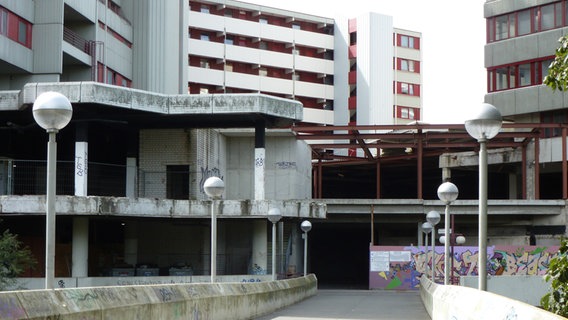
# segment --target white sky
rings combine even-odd
[[[423,61],[421,67],[423,82],[421,93],[423,97],[423,121],[431,123],[442,123],[446,124],[463,123],[470,107],[477,107],[482,103],[486,89],[486,73],[483,62],[486,30],[483,15],[483,5],[486,0],[352,0],[348,1],[330,0],[287,0],[283,1],[267,0],[243,0],[247,2],[331,18],[344,17],[352,18],[366,12],[374,12],[392,16],[394,27],[423,33],[421,47]]]

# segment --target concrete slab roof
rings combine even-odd
[[[101,117],[101,110],[105,110],[104,115],[104,120],[117,120],[126,121],[146,127],[171,127],[177,124],[189,127],[231,128],[248,127],[253,127],[260,122],[264,122],[267,128],[280,127],[287,127],[303,119],[303,105],[297,101],[261,94],[236,94],[170,95],[110,85],[94,82],[59,82],[57,83],[27,83],[21,91],[8,91],[0,92],[0,111],[21,111],[29,108],[40,94],[47,91],[57,91],[68,97],[74,108],[73,120],[90,120],[94,117]]]

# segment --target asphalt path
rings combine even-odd
[[[273,313],[256,319],[261,320],[275,319],[278,320],[298,320],[307,319],[314,320],[337,319],[384,319],[394,320],[398,319],[417,320],[431,320],[420,298],[419,291],[354,290],[319,290],[316,295],[294,305],[284,308]]]

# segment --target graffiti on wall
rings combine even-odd
[[[205,192],[203,186],[206,180],[210,177],[218,177],[222,180],[224,180],[222,175],[221,174],[221,170],[217,167],[209,169],[208,167],[201,167],[200,174],[201,174],[200,185],[200,190],[201,194],[205,194]]]
[[[388,266],[379,271],[371,271],[369,277],[369,285],[371,289],[390,289],[405,290],[418,289],[421,275],[425,273],[431,275],[432,255],[430,248],[420,247],[391,247],[371,246],[371,252],[397,252],[406,251],[410,253],[410,261],[388,261]],[[487,271],[491,276],[508,275],[545,275],[551,259],[557,255],[558,246],[545,247],[529,246],[492,246],[487,248]],[[477,247],[456,246],[452,255],[453,265],[451,272],[453,277],[466,276],[474,276],[478,274],[478,254]],[[435,274],[437,279],[443,278],[444,270],[444,247],[436,247],[434,261]]]

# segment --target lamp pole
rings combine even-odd
[[[480,143],[479,160],[479,234],[478,272],[479,276],[478,289],[486,292],[487,286],[487,193],[487,149],[486,142],[498,134],[502,124],[502,118],[500,113],[492,104],[483,103],[480,108],[473,117],[465,121],[465,127],[469,135],[476,139]]]
[[[308,232],[312,229],[312,225],[310,221],[306,220],[301,223],[301,229],[304,233],[304,276],[308,275],[307,274],[307,258],[308,240]]]
[[[445,225],[444,227],[446,240],[451,238],[451,234],[450,227],[450,212],[449,208],[451,203],[457,199],[459,193],[458,189],[456,185],[450,182],[443,182],[438,188],[437,192],[439,199],[445,203]],[[444,246],[444,284],[447,285],[449,284],[450,276],[450,245],[449,241],[445,241]]]
[[[271,223],[272,221],[272,279],[273,281],[277,280],[276,265],[276,241],[277,237],[276,236],[277,230],[276,226],[279,221],[282,217],[279,209],[277,208],[271,208],[268,213],[268,218]]]
[[[216,267],[217,245],[217,221],[215,207],[215,200],[220,199],[223,193],[225,188],[224,183],[220,178],[216,177],[209,177],[204,183],[204,190],[206,194],[210,197],[211,201],[211,274],[211,283],[214,283],[216,280]]]
[[[440,214],[436,211],[431,211],[427,213],[426,217],[427,221],[431,224],[432,228],[432,239],[431,243],[432,247],[432,252],[431,256],[432,260],[431,265],[432,263],[432,280],[435,284],[435,226],[439,223],[440,219]]]
[[[423,222],[421,226],[422,231],[426,234],[426,238],[425,236],[426,241],[425,246],[425,250],[426,272],[427,274],[428,257],[427,253],[428,249],[428,236],[430,232],[434,229],[431,223],[429,222]],[[432,265],[433,267],[433,262]]]
[[[49,136],[47,155],[46,208],[46,238],[45,261],[45,289],[54,289],[55,267],[55,247],[56,213],[55,209],[56,191],[56,169],[57,153],[56,134],[70,122],[72,115],[72,107],[68,98],[61,94],[56,92],[46,92],[39,95],[34,102],[32,110],[34,119],[40,127],[46,130]]]

